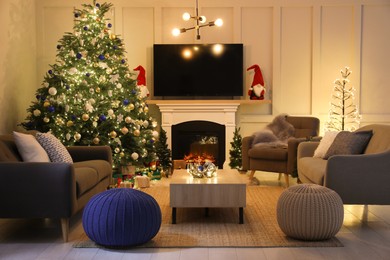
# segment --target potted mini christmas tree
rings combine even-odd
[[[230,142],[231,146],[231,148],[229,152],[230,156],[230,160],[229,165],[232,169],[236,169],[240,171],[242,170],[242,137],[239,132],[240,132],[240,128],[235,128],[235,130],[233,136],[233,140],[234,141]]]
[[[42,85],[36,92],[36,98],[28,109],[28,116],[22,126],[26,129],[33,129],[43,132],[51,131],[62,143],[68,146],[77,145],[107,145],[111,147],[115,167],[132,164],[141,167],[148,164],[156,159],[155,148],[155,142],[158,137],[158,133],[155,129],[157,125],[156,121],[148,115],[148,107],[136,84],[136,80],[132,78],[133,74],[129,69],[127,60],[124,55],[125,49],[122,40],[111,31],[112,25],[104,16],[113,5],[106,3],[100,4],[93,0],[93,5],[85,4],[82,10],[75,9],[73,33],[67,33],[58,41],[56,61],[52,64],[44,77]]]
[[[172,166],[171,154],[171,150],[168,148],[167,141],[166,131],[161,127],[160,128],[160,132],[159,139],[156,144],[156,152],[159,164],[165,174],[166,177],[170,174]]]

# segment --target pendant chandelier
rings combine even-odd
[[[195,25],[192,27],[184,28],[178,29],[180,28],[174,28],[171,33],[175,36],[177,36],[187,31],[195,29],[197,34],[196,37],[197,40],[200,40],[200,28],[208,26],[210,27],[213,26],[217,26],[219,27],[223,25],[223,21],[219,18],[214,21],[213,21],[206,23],[206,18],[205,16],[201,16],[199,15],[198,6],[198,0],[196,0],[195,16],[193,16],[186,12],[182,15],[183,20],[187,21],[191,19],[195,20]]]

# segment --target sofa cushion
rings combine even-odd
[[[323,159],[328,159],[330,156],[337,155],[360,154],[363,153],[372,135],[372,130],[368,131],[362,131],[354,132],[342,131],[338,133],[333,142],[326,153]]]
[[[248,156],[251,158],[266,160],[275,160],[286,161],[287,159],[288,154],[288,150],[286,149],[275,148],[269,147],[254,147],[248,151]]]
[[[94,187],[98,182],[98,175],[97,171],[93,168],[89,167],[79,167],[75,168],[76,191],[77,197],[79,197],[87,191]]]
[[[33,135],[29,134],[25,134],[13,131],[13,135],[18,151],[22,158],[24,162],[50,162],[49,156]]]
[[[87,161],[75,162],[73,165],[75,169],[82,168],[89,168],[93,169],[96,173],[97,177],[97,181],[99,181],[107,177],[108,176],[112,173],[112,171],[110,163],[104,160],[91,160]]]
[[[36,139],[45,150],[49,156],[51,162],[56,162],[73,163],[73,161],[69,153],[66,148],[55,136],[50,133],[37,133],[36,135]]]
[[[299,176],[303,175],[304,176],[313,183],[320,185],[323,185],[324,181],[324,177],[326,169],[327,162],[328,161],[321,158],[308,157],[304,157],[304,158],[299,159]]]
[[[314,153],[313,157],[322,158],[324,158],[329,148],[332,144],[334,140],[339,132],[337,131],[329,131],[325,133]]]
[[[373,135],[371,138],[369,143],[366,148],[364,153],[367,154],[374,154],[384,152],[388,150],[390,150],[390,125],[371,124],[363,127],[356,131],[364,131],[371,130],[373,131]]]

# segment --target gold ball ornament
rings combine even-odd
[[[130,130],[126,127],[123,127],[121,130],[122,134],[126,135],[129,131]]]
[[[111,138],[115,138],[117,135],[118,134],[114,131],[112,131],[111,133],[110,131],[110,136]]]
[[[145,107],[144,108],[144,112],[147,113],[148,113],[149,109],[147,106]]]
[[[74,139],[77,141],[81,139],[81,134],[80,133],[76,133],[74,136]]]
[[[44,117],[43,121],[46,123],[50,122],[50,119],[48,117]]]
[[[140,130],[136,129],[136,131],[135,129],[133,133],[135,137],[136,135],[137,137],[140,136],[141,133]]]
[[[116,35],[112,33],[111,35],[110,33],[110,39],[112,40],[116,39]]]
[[[122,158],[125,156],[124,152],[120,152],[119,156]]]
[[[134,152],[134,153],[131,154],[131,156],[133,160],[137,160],[139,157],[139,155],[138,154]]]
[[[98,87],[95,89],[96,93],[100,93],[101,89]]]
[[[129,123],[133,122],[132,121],[131,117],[126,117],[125,120],[125,122],[129,124]]]
[[[128,106],[130,111],[134,109],[135,108],[134,104],[129,104],[129,106]]]
[[[45,101],[43,105],[45,107],[46,107],[50,106],[50,102],[49,101]]]
[[[87,114],[83,114],[82,116],[82,120],[85,121],[89,120],[89,115]]]
[[[93,143],[97,145],[98,144],[100,143],[100,139],[97,137],[96,136],[93,140]]]

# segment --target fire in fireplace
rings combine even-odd
[[[215,160],[214,164],[223,169],[223,164],[225,160],[225,126],[217,123],[206,121],[188,121],[180,124],[172,125],[172,160],[183,160],[184,157],[190,154],[195,155],[213,157]]]

